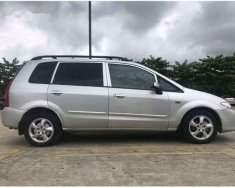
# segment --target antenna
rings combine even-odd
[[[92,52],[92,40],[91,25],[91,1],[88,2],[89,10],[89,56],[91,60]]]

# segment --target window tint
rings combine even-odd
[[[55,67],[57,63],[58,62],[45,62],[47,63],[42,63],[38,64],[31,75],[29,79],[29,83],[48,84],[49,84],[51,80],[53,72],[54,72]]]
[[[54,79],[53,84],[66,85],[86,86],[90,86],[101,87],[103,86],[103,75],[102,64],[100,63],[60,63],[56,74]]]
[[[110,75],[111,79],[112,87],[118,88],[137,89],[149,90],[153,85],[155,81],[155,79],[154,75],[148,72],[136,67],[124,65],[113,64],[109,64]]]
[[[157,77],[158,79],[158,81],[162,90],[162,91],[175,92],[181,92],[181,90],[177,87],[172,84],[161,77],[159,76]]]

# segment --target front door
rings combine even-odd
[[[103,63],[77,63],[73,62],[71,63],[59,63],[57,70],[52,83],[48,88],[48,105],[52,108],[59,112],[62,117],[64,128],[72,128],[70,129],[79,128],[107,128],[108,124],[108,91],[107,87],[103,87],[106,79],[103,78]]]
[[[151,88],[156,80],[156,76],[152,73],[139,67],[130,65],[116,64],[108,64],[109,70],[108,76],[110,81],[109,96],[109,128],[138,128],[149,129],[166,130],[168,127],[169,105],[168,95],[166,91],[161,95],[156,94]]]

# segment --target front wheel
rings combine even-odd
[[[182,123],[182,132],[186,140],[190,142],[195,143],[201,144],[208,143],[213,140],[216,136],[218,132],[218,121],[214,114],[208,111],[204,110],[196,110],[191,112],[190,112],[184,119]]]
[[[24,134],[27,141],[31,144],[35,146],[46,146],[51,145],[57,142],[60,137],[62,132],[61,125],[57,118],[50,114],[43,113],[39,113],[31,116],[26,119],[25,124]]]

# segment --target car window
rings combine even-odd
[[[64,85],[87,86],[102,87],[103,85],[103,76],[102,63],[60,63],[54,78],[53,84]]]
[[[152,74],[139,68],[133,66],[114,64],[109,64],[110,75],[111,79],[112,87],[118,88],[135,89],[149,90],[153,85],[155,81],[155,76]]]
[[[29,83],[45,84],[49,84],[51,80],[54,70],[56,66],[57,62],[45,62],[47,63],[42,63],[38,64],[31,75],[29,79]]]
[[[180,89],[166,80],[159,76],[157,76],[158,81],[162,90],[162,91],[175,92],[182,92]]]

